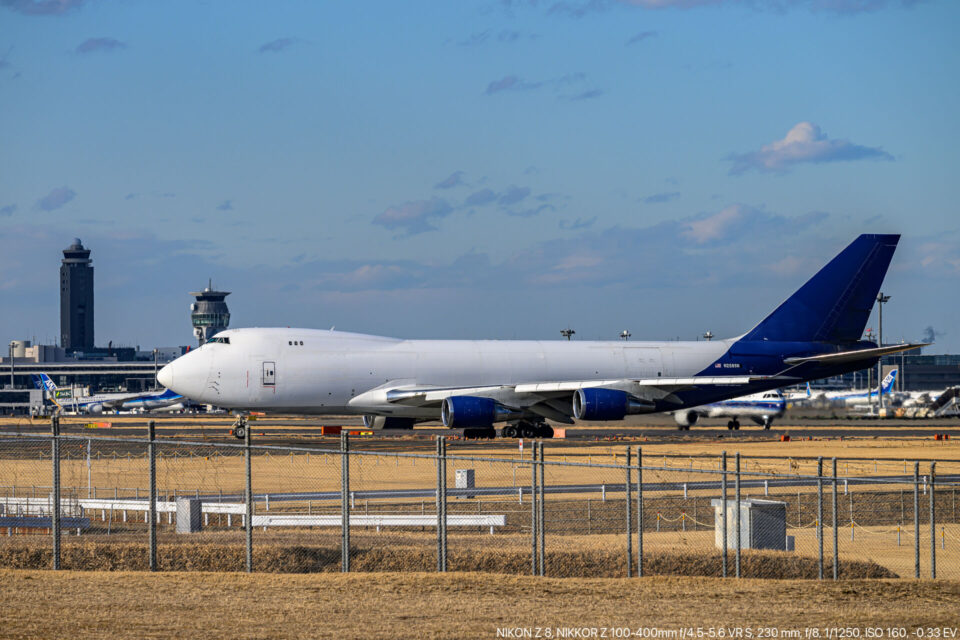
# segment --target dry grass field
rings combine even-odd
[[[653,628],[665,631],[692,627],[767,628],[803,631],[807,628],[924,627],[956,627],[960,618],[960,582],[848,581],[841,582],[732,580],[673,578],[565,580],[471,574],[387,573],[379,574],[283,575],[223,573],[123,573],[24,571],[0,570],[0,635],[6,638],[148,638],[201,636],[205,638],[498,638],[497,629],[568,629]]]

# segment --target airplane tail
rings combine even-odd
[[[857,238],[790,297],[746,335],[743,340],[758,340],[807,342],[852,343],[860,340],[900,237],[898,234],[882,235],[863,234]]]
[[[891,390],[894,384],[897,374],[897,369],[893,368],[885,377],[882,382],[881,389],[881,394],[888,394]]]
[[[38,389],[44,389],[49,392],[57,391],[57,386],[47,374],[43,373],[39,374],[31,374],[31,379],[35,388]]]
[[[809,400],[812,394],[810,384],[810,382],[806,382],[806,396]]]

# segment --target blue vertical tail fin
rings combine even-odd
[[[881,392],[883,394],[888,394],[891,390],[895,382],[897,374],[897,369],[893,368],[882,381]]]
[[[900,237],[896,234],[886,235],[863,234],[857,238],[752,330],[744,336],[743,340],[762,340],[796,342],[852,343],[860,340]]]

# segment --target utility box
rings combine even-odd
[[[176,533],[196,533],[201,531],[202,525],[202,502],[196,498],[176,498]]]
[[[455,471],[455,485],[457,489],[473,489],[475,486],[475,469],[459,469]],[[462,497],[470,498],[474,498],[476,495],[465,495]]]
[[[786,502],[760,499],[741,499],[740,504],[740,549],[765,549],[788,550],[786,531]],[[736,527],[737,505],[736,500],[726,500],[727,511],[727,549],[736,549]],[[715,544],[717,548],[723,548],[723,499],[713,499],[711,503],[715,510]]]

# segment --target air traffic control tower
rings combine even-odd
[[[79,238],[75,238],[72,245],[63,250],[63,256],[60,273],[61,346],[67,350],[94,350],[94,271],[89,249],[84,248]]]
[[[197,299],[191,306],[191,318],[195,336],[201,346],[216,334],[228,327],[230,318],[229,310],[224,298],[231,292],[218,291],[212,290],[212,282],[202,291],[189,293]]]

